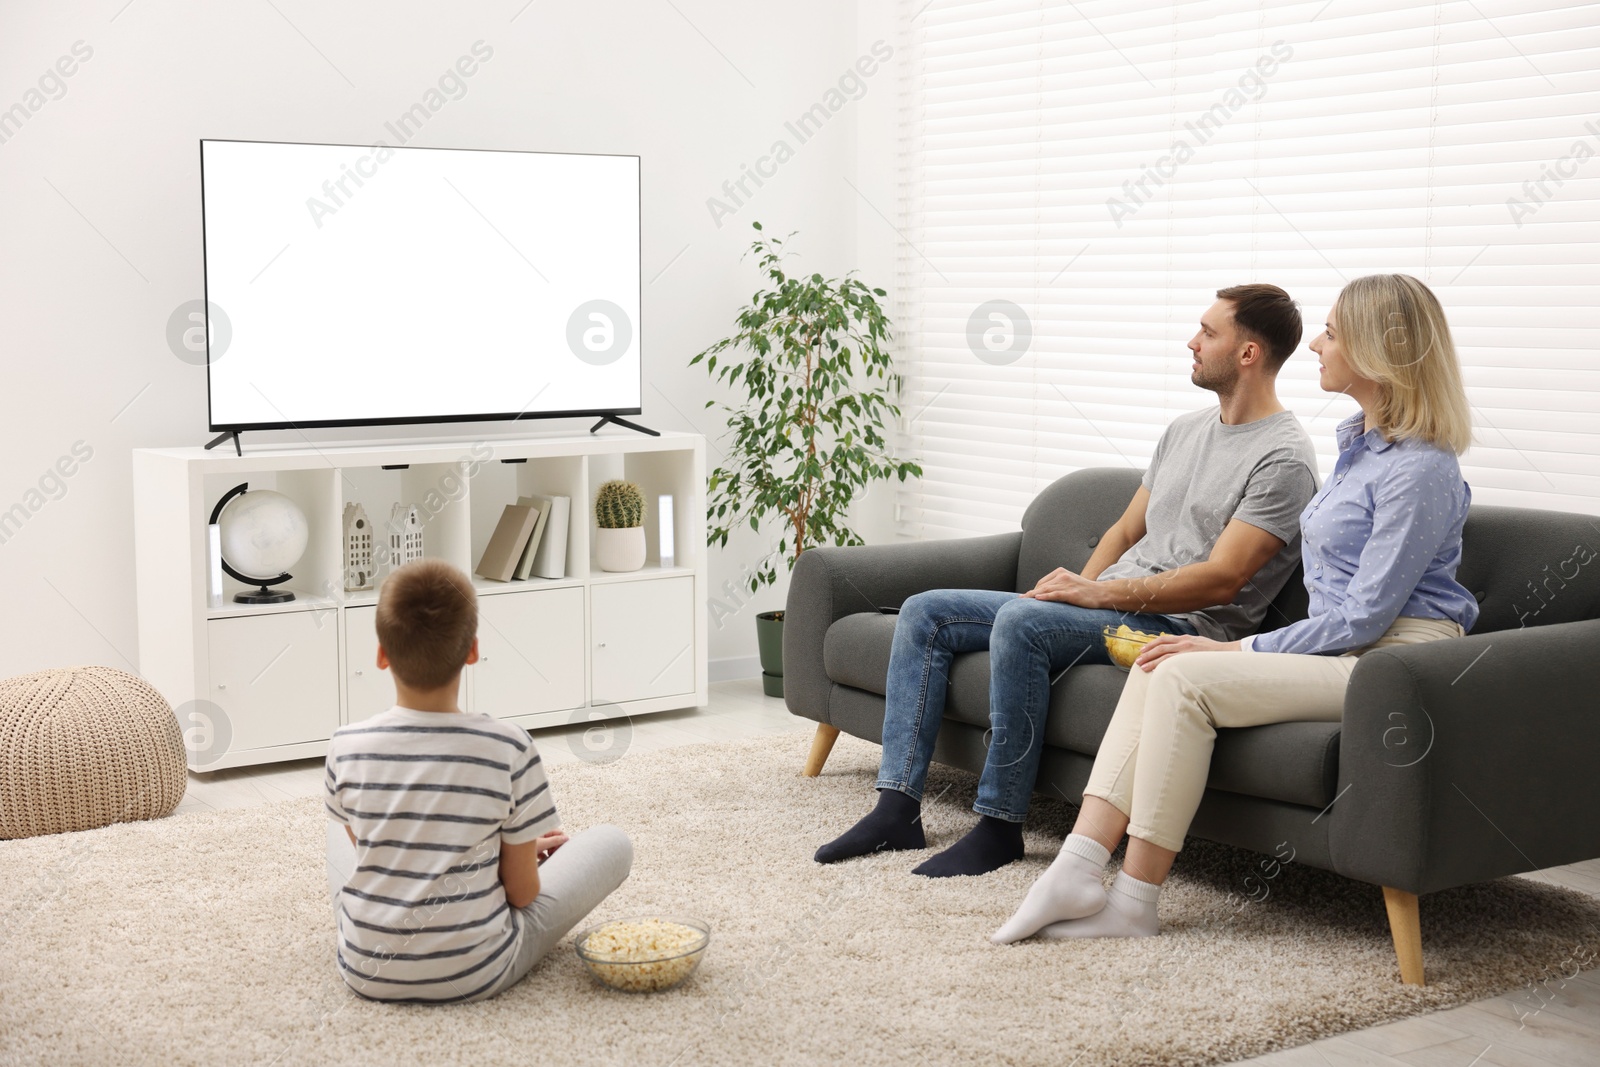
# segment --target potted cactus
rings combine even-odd
[[[644,529],[644,500],[639,485],[623,480],[615,479],[604,482],[598,489],[595,502],[596,532],[595,558],[600,569],[613,572],[639,570],[645,562],[646,548]]]

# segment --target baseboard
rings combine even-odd
[[[715,658],[708,660],[708,681],[713,683],[721,681],[759,677],[762,672],[758,655]]]

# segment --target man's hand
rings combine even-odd
[[[1019,595],[1042,600],[1063,602],[1086,608],[1096,608],[1108,606],[1101,602],[1102,584],[1067,569],[1058,567],[1041,578],[1032,589]]]
[[[1240,642],[1220,642],[1204,637],[1188,635],[1162,635],[1147,644],[1134,661],[1134,666],[1149,672],[1154,670],[1159,663],[1169,657],[1188,652],[1211,651],[1240,651]]]
[[[558,829],[542,835],[535,840],[535,852],[538,862],[543,862],[563,844],[569,840],[568,835]]]

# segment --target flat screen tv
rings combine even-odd
[[[640,413],[641,407],[640,306],[640,162],[638,156],[208,140],[201,141],[209,421],[212,432]]]

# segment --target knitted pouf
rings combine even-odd
[[[95,828],[117,822],[157,818],[169,814],[183,798],[187,783],[185,747],[175,714],[163,697],[142,678],[102,665],[47,670],[0,680],[0,838],[17,838]]]

